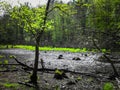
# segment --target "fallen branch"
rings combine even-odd
[[[107,78],[102,76],[101,76],[91,73],[87,73],[81,72],[71,71],[67,69],[58,69],[65,72],[66,73],[78,74],[82,75],[89,76],[96,78]],[[52,69],[44,68],[38,68],[37,71],[42,71],[43,73],[43,71],[48,73],[49,72],[53,72],[54,75],[56,69]],[[22,66],[28,68],[28,70],[33,70],[33,68],[19,61],[18,61],[16,57],[13,57],[16,61],[18,63]]]
[[[15,72],[19,70],[16,69],[14,70],[4,70],[0,71],[1,72]]]
[[[18,63],[20,63],[18,64],[29,69],[33,70],[33,68],[17,60],[18,59],[14,56],[12,56],[13,59]]]

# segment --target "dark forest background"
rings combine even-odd
[[[56,9],[52,10],[49,14],[48,16],[48,20],[52,20],[52,26],[46,30],[45,31],[42,35],[40,42],[40,46],[62,47],[84,48],[92,49],[94,47],[92,39],[94,39],[98,46],[102,48],[113,50],[119,50],[120,44],[120,0],[74,0],[66,4],[61,1],[60,2],[52,0],[50,8],[51,7],[56,6]],[[30,8],[34,10],[36,8],[41,8],[45,6],[33,7],[31,7],[30,4],[26,3],[25,4],[20,6],[21,7],[11,7],[10,5],[6,4],[5,6],[5,3],[3,8],[2,4],[4,3],[1,3],[1,9],[4,9],[4,15],[0,15],[0,44],[6,44],[4,45],[10,44],[15,45],[19,44],[28,45],[33,45],[35,44],[33,36],[33,34],[26,32],[25,27],[24,29],[25,23],[21,23],[22,17],[18,19],[11,17],[11,13],[16,13],[15,8],[19,9],[19,10],[24,7],[22,6]]]

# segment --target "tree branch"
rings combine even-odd
[[[58,6],[56,6],[54,7],[50,10],[47,12],[49,13],[53,11],[53,10],[57,8],[58,9],[64,13],[65,14],[70,15],[67,13]]]
[[[32,70],[33,68],[17,60],[18,59],[14,56],[12,56],[13,59],[22,66]]]
[[[119,75],[112,61],[109,57],[104,54],[103,55],[111,65],[113,69],[114,73],[115,76],[118,77],[119,77]],[[97,45],[94,40],[93,38],[92,40],[94,45],[101,53],[102,51]]]

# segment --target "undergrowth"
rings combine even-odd
[[[55,47],[39,47],[39,50],[42,51],[59,51],[72,52],[97,52],[97,49],[92,49],[92,50],[85,48],[69,48]],[[29,50],[35,50],[35,46],[27,45],[16,45],[12,48],[17,48]],[[0,45],[1,50],[2,49],[7,47],[4,45]],[[108,50],[104,49],[102,49],[102,52],[106,53],[104,52],[110,52]],[[13,45],[8,45],[9,48],[13,47],[11,46]]]

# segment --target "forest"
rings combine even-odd
[[[13,6],[8,3],[4,1],[0,1],[0,89],[3,90],[38,90],[100,90],[120,90],[120,28],[120,0],[72,0],[65,4],[62,0],[47,0],[47,3],[43,5],[38,5],[37,7],[33,7],[28,1],[23,4],[19,3],[19,5]],[[10,80],[9,79],[15,77],[16,79]]]

